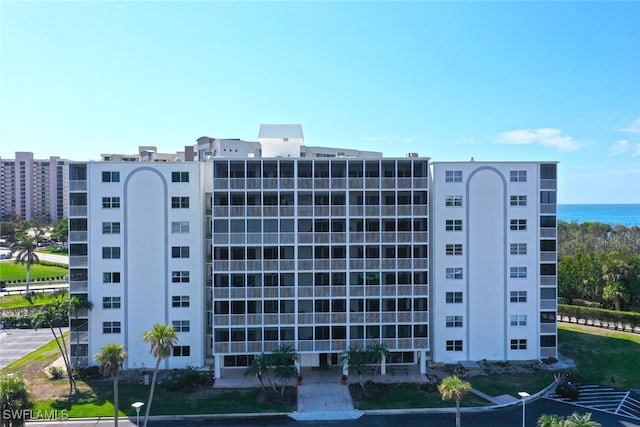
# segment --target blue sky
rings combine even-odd
[[[160,151],[174,152],[204,135],[255,140],[260,123],[302,123],[306,144],[379,150],[393,157],[415,151],[434,160],[559,160],[559,203],[640,203],[640,2],[407,2],[374,2],[234,3],[207,1],[65,2],[3,0],[0,4],[0,156],[11,159],[16,151],[33,151],[38,159],[56,155],[74,160],[98,159],[101,153],[134,153],[139,145],[156,145]]]

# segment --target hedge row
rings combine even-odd
[[[5,328],[32,329],[34,324],[34,315],[10,315],[8,316],[3,316],[1,319],[3,323]],[[61,321],[59,325],[55,323],[54,327],[68,327],[68,321]],[[47,328],[49,326],[40,328],[43,329]]]
[[[559,304],[558,307],[558,316],[566,316],[570,318],[582,319],[594,321],[599,321],[600,323],[615,324],[620,324],[624,326],[628,326],[634,329],[640,326],[640,313],[636,312],[624,312],[598,308],[578,306],[573,305]]]

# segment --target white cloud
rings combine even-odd
[[[526,145],[538,143],[539,144],[553,147],[563,151],[574,151],[581,147],[572,137],[565,134],[560,129],[548,128],[539,128],[537,129],[521,129],[504,132],[499,135],[498,143],[514,145]]]
[[[627,152],[633,148],[628,140],[618,140],[618,141],[609,147],[609,156],[615,156],[626,153]]]
[[[636,119],[626,128],[618,129],[621,131],[633,133],[640,133],[640,117]]]

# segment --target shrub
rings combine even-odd
[[[26,412],[33,407],[25,381],[22,377],[10,374],[0,377],[0,409],[2,416],[2,425],[20,426],[24,425]]]
[[[53,381],[54,380],[55,380],[63,378],[63,377],[65,373],[63,368],[56,366],[49,366],[48,371],[49,375]]]
[[[628,325],[634,328],[640,325],[640,313],[632,312],[626,312],[604,309],[571,305],[559,304],[558,307],[558,315],[563,316],[574,317],[578,319],[584,319],[609,323]]]
[[[186,393],[190,393],[204,386],[212,385],[212,379],[208,373],[198,371],[192,368],[184,370],[176,371],[169,376],[163,383],[164,387],[167,391],[180,391]]]

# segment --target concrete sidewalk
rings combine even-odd
[[[359,418],[365,413],[355,410],[348,386],[340,383],[342,368],[333,367],[325,370],[315,370],[308,368],[302,368],[303,384],[297,387],[297,410],[289,416],[298,421],[325,420],[346,420]]]

